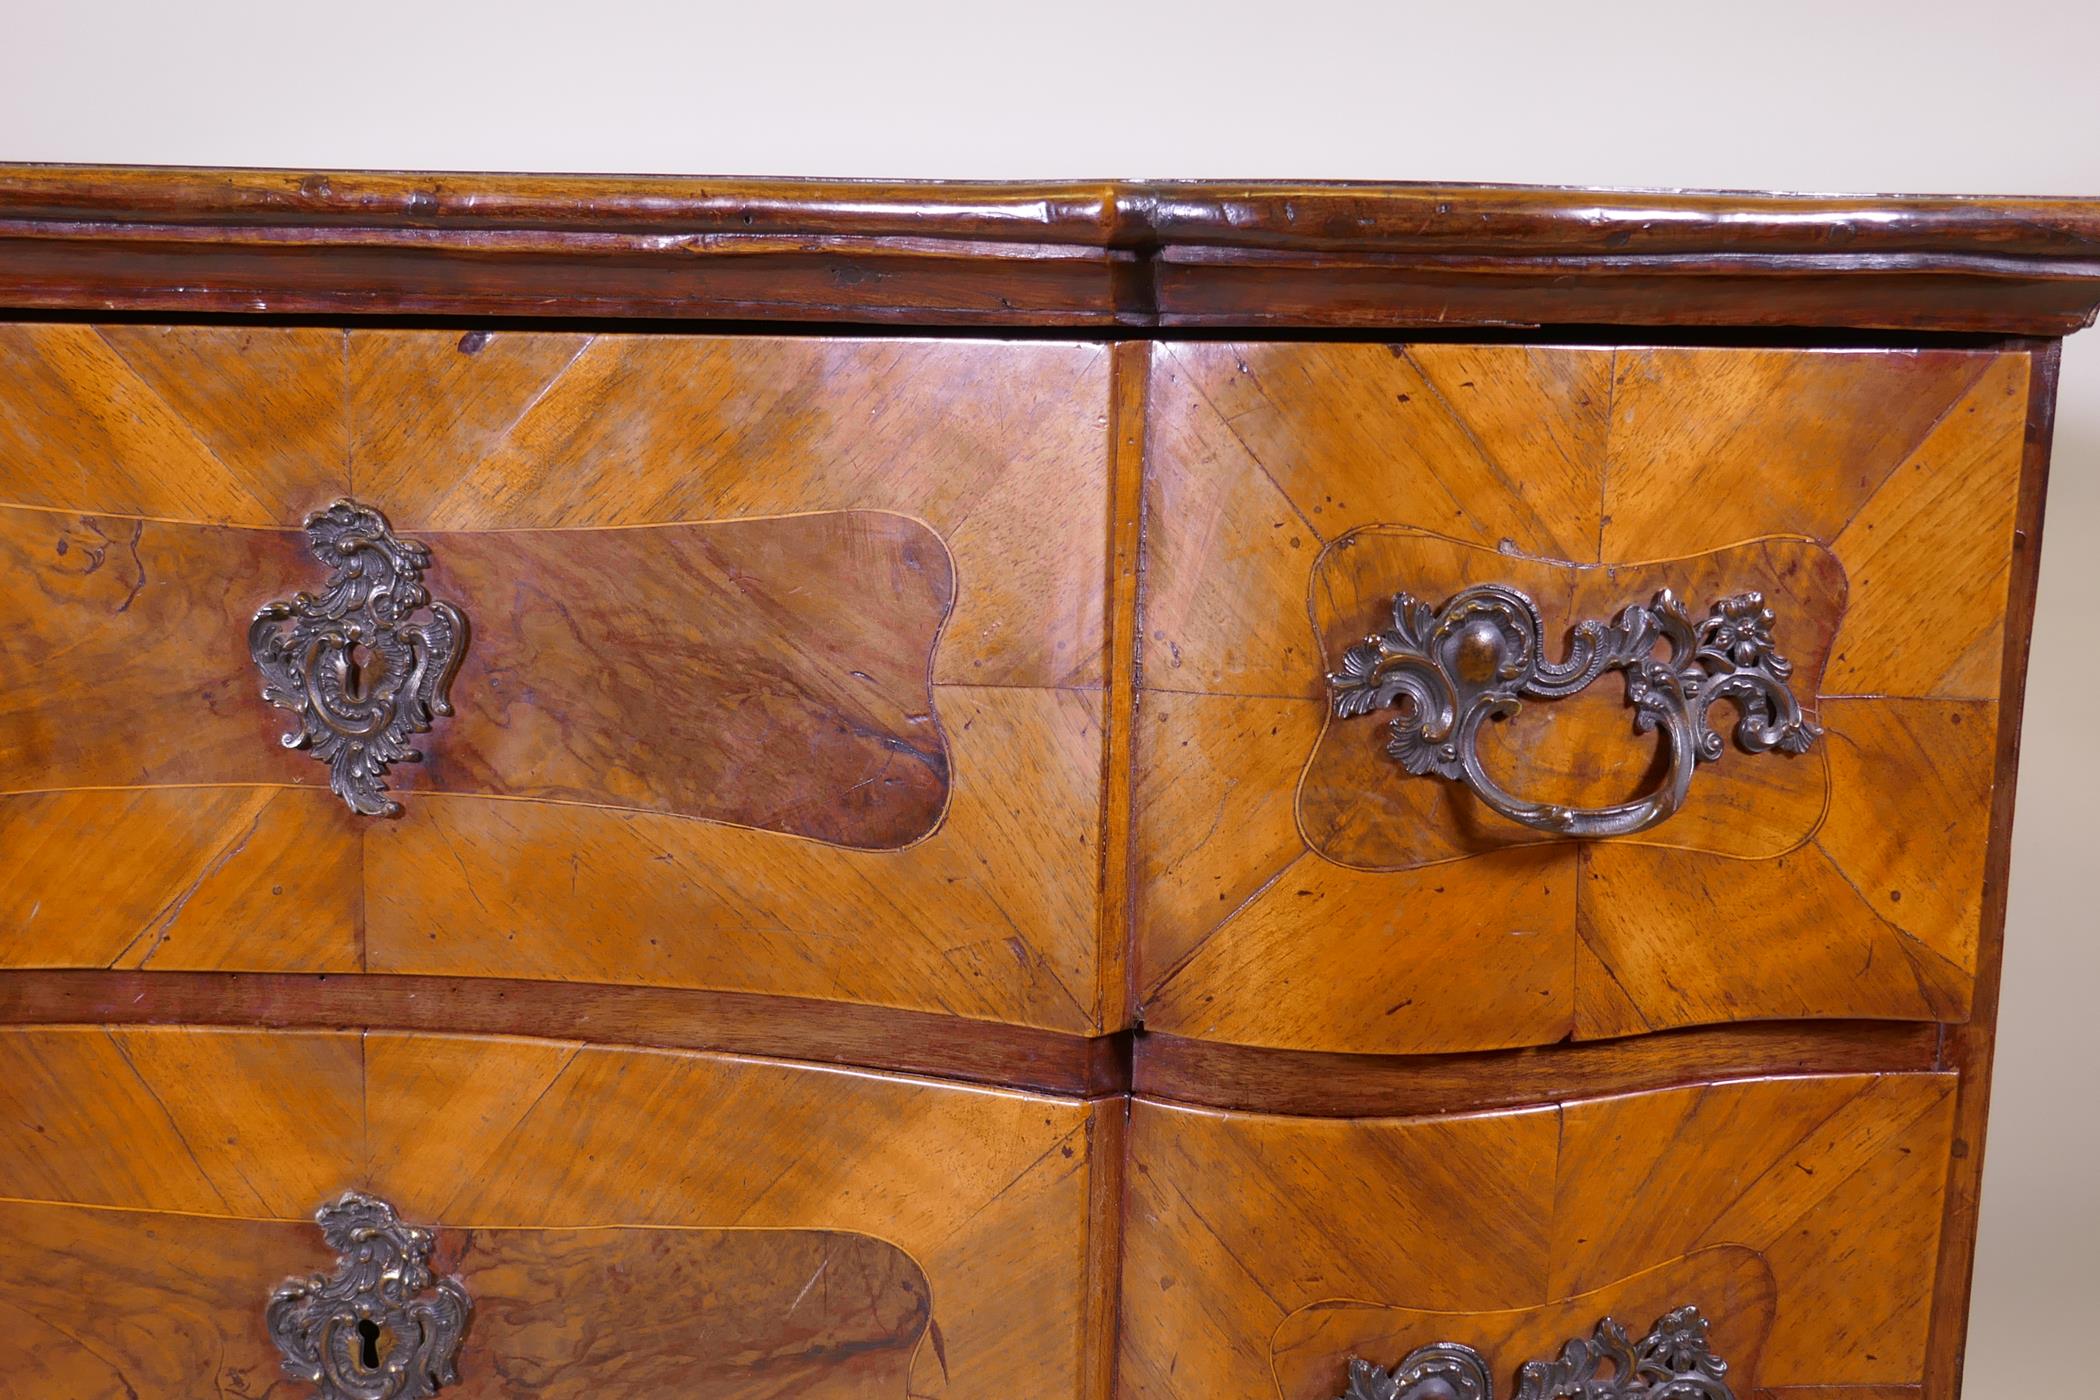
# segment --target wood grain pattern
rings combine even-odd
[[[498,975],[768,992],[932,1010],[1069,1031],[1092,1030],[1101,713],[1097,692],[951,687],[936,692],[958,778],[939,831],[901,852],[858,852],[650,813],[613,813],[561,805],[432,796],[395,821],[364,830],[367,970],[453,976]]]
[[[2100,209],[2082,200],[1763,196],[1452,185],[1126,182],[956,184],[45,167],[22,166],[0,175],[0,294],[13,305],[325,312],[544,313],[551,304],[570,314],[1017,324],[1537,325],[1542,324],[1869,326],[2065,333],[2091,321],[2100,274]]]
[[[1153,269],[1157,291],[1150,323],[1169,328],[1312,328],[1365,332],[1584,325],[1704,327],[1723,333],[1742,328],[1863,327],[1904,332],[1988,331],[2042,335],[2066,335],[2093,323],[2095,303],[2060,283],[2001,281],[2030,270],[2022,259],[1951,259],[1899,255],[1850,258],[1808,254],[1765,258],[1604,256],[1540,262],[1524,257],[1291,253],[1197,247],[1165,249]]]
[[[1124,966],[1103,857],[1110,511],[1107,350],[1099,345],[411,331],[298,332],[10,326],[32,388],[0,409],[1,579],[25,630],[0,669],[0,852],[38,872],[1,959],[12,965],[288,971],[325,968],[649,983],[871,1002],[1084,1033],[1122,1028]],[[324,770],[277,744],[285,719],[258,701],[243,636],[257,603],[316,580],[293,528],[302,510],[346,489],[387,511],[398,531],[433,547],[432,590],[463,604],[475,626],[450,717],[392,781],[414,799],[403,822],[375,829],[303,800]],[[311,441],[277,461],[240,413],[240,395],[311,420]],[[92,864],[115,900],[64,879]]]
[[[1943,1168],[1950,1159],[1955,1075],[1943,1074],[1753,1082],[1570,1105],[1563,1111],[1562,1161],[1584,1164],[1563,1174],[1556,1188],[1556,1215],[1583,1233],[1555,1253],[1551,1275],[1557,1288],[1583,1288],[1615,1278],[1661,1255],[1727,1242],[1746,1242],[1762,1251],[1780,1284],[1778,1310],[1760,1381],[1770,1385],[1910,1382],[1922,1378],[1933,1280],[1925,1266],[1943,1206]]]
[[[1575,921],[1578,890],[1569,870],[1549,850],[1519,848],[1453,864],[1390,874],[1350,870],[1305,853],[1278,872],[1255,896],[1229,914],[1225,931],[1204,941],[1143,1004],[1144,1023],[1167,1033],[1282,1049],[1372,1045],[1395,1054],[1547,1044],[1566,1038],[1578,1003],[1566,941]]]
[[[8,1202],[0,1203],[0,1309],[18,1349],[0,1389],[11,1396],[63,1396],[70,1400],[188,1400],[197,1396],[264,1396],[288,1400],[300,1392],[280,1369],[280,1356],[259,1319],[268,1290],[284,1277],[327,1271],[332,1259],[311,1223]]]
[[[1104,679],[1108,350],[1096,343],[598,334],[579,346],[573,336],[553,332],[551,345],[505,351],[509,340],[539,341],[541,331],[464,336],[408,331],[350,332],[354,482],[403,532],[613,526],[845,510],[887,510],[921,520],[947,543],[961,584],[936,669],[936,682],[1033,686],[1100,686]],[[498,436],[458,438],[446,425],[491,415],[506,424]],[[519,366],[553,366],[537,384]],[[496,354],[486,379],[471,367]]]
[[[927,678],[955,584],[942,542],[916,520],[883,512],[856,511],[634,529],[429,533],[418,538],[434,555],[427,586],[467,612],[472,637],[453,687],[454,710],[420,762],[389,775],[392,787],[664,811],[874,850],[906,845],[935,828],[947,801],[949,771]],[[299,534],[0,509],[0,601],[17,620],[0,679],[0,790],[16,792],[102,787],[325,784],[326,770],[260,736],[293,723],[257,704],[245,623],[261,603],[321,583]]]
[[[1302,1309],[1336,1300],[1446,1314],[1527,1312],[1631,1279],[1703,1250],[1731,1245],[1763,1257],[1775,1285],[1770,1339],[1743,1386],[1916,1384],[1922,1373],[1932,1276],[1916,1266],[1934,1239],[1951,1145],[1954,1075],[1893,1073],[1747,1080],[1455,1117],[1307,1119],[1173,1107],[1140,1097],[1135,1106],[1121,1393],[1128,1396],[1274,1397],[1269,1354],[1280,1325]],[[1318,1358],[1292,1353],[1290,1375],[1324,1371]]]
[[[1695,1305],[1711,1325],[1709,1349],[1727,1363],[1732,1383],[1759,1374],[1775,1310],[1775,1286],[1769,1266],[1757,1252],[1733,1245],[1702,1250],[1608,1287],[1546,1306],[1497,1312],[1454,1313],[1349,1301],[1318,1302],[1292,1312],[1279,1325],[1270,1345],[1277,1389],[1283,1400],[1331,1400],[1347,1388],[1346,1359],[1357,1356],[1392,1370],[1414,1348],[1448,1340],[1471,1347],[1485,1359],[1496,1386],[1511,1384],[1525,1363],[1556,1359],[1567,1342],[1588,1338],[1603,1319],[1612,1319],[1638,1340],[1650,1324],[1678,1308]]]
[[[1979,948],[1974,1008],[1970,1021],[1948,1028],[1942,1058],[1963,1076],[1957,1098],[1954,1143],[1939,1250],[1926,1388],[1934,1400],[1955,1400],[1962,1388],[2002,967],[2011,853],[2010,835],[2019,768],[2022,708],[2010,700],[2024,694],[2033,621],[2061,346],[2052,343],[2035,346],[2035,387],[2028,406],[2019,501],[2015,521],[2006,646],[2001,659],[2000,686],[2009,703],[1998,736],[1998,781],[1994,789],[1982,897],[1984,937]]]
[[[746,1297],[762,1310],[748,1335],[785,1347],[791,1330],[824,1317],[824,1253],[778,1240],[778,1232],[842,1232],[888,1242],[931,1285],[924,1339],[887,1374],[905,1376],[912,1396],[987,1397],[1018,1393],[1079,1396],[1103,1339],[1085,1297],[1095,1105],[1081,1100],[730,1057],[589,1047],[560,1041],[418,1035],[79,1028],[0,1031],[0,1118],[32,1127],[0,1141],[0,1199],[290,1221],[303,1219],[316,1203],[352,1185],[388,1197],[406,1217],[463,1232],[462,1268],[487,1248],[501,1288],[516,1284],[521,1302],[544,1309],[522,1271],[611,1269],[631,1287],[654,1275],[692,1280],[694,1266],[656,1232],[696,1228],[746,1236],[772,1260]],[[560,1328],[516,1316],[526,1340],[513,1362],[521,1377],[539,1376],[567,1337],[606,1383],[666,1376],[663,1357],[597,1350],[585,1334],[590,1314],[573,1312]],[[584,1232],[615,1226],[625,1263],[578,1252],[607,1249],[605,1241],[485,1242],[484,1231]],[[885,1293],[892,1301],[851,1312],[893,1344],[910,1321],[908,1297]],[[678,1316],[639,1296],[666,1348]],[[240,1306],[255,1307],[284,1269],[264,1267]],[[781,1322],[805,1286],[815,1311]],[[755,1364],[757,1355],[716,1350],[714,1364]],[[565,1292],[571,1306],[594,1293],[579,1280]],[[770,1394],[724,1384],[711,1395]],[[849,1270],[833,1284],[842,1303],[852,1285]]]
[[[1107,424],[1112,468],[1109,557],[1108,680],[1103,750],[1103,808],[1100,916],[1102,1026],[1132,1025],[1134,995],[1131,939],[1135,728],[1138,720],[1139,595],[1143,547],[1143,475],[1148,438],[1146,407],[1153,347],[1148,342],[1126,342],[1114,348],[1111,365],[1112,402]]]
[[[76,1026],[0,1031],[0,1118],[11,1130],[0,1136],[0,1197],[198,1213],[300,1219],[344,1188],[344,1163],[362,1161],[367,1149],[360,1071],[361,1036],[351,1031],[275,1036],[249,1031]]]
[[[122,970],[0,970],[0,1025],[176,1024],[279,1029],[377,1028],[434,1032],[553,1036],[598,1044],[713,1051],[939,1076],[950,1080],[1093,1097],[1127,1092],[1130,1082],[1130,1035],[1088,1036],[960,1019],[934,1013],[770,995],[671,988],[564,983],[508,978],[445,978],[392,974]]]
[[[283,525],[348,490],[348,454],[342,415],[340,332],[286,328],[146,327],[0,323],[0,354],[10,369],[0,401],[0,502],[69,511],[176,518],[216,524]]]
[[[350,1183],[396,1195],[490,1291],[464,1394],[1330,1396],[1340,1355],[1455,1333],[1514,1354],[1686,1285],[1723,1292],[1745,1400],[1953,1400],[1960,1377],[2054,346],[1915,331],[2063,333],[2100,304],[2100,204],[2060,200],[1792,199],[1430,186],[960,185],[15,169],[0,170],[0,304],[60,313],[0,333],[0,861],[0,1300],[26,1352],[0,1390],[39,1394],[282,1393],[272,1359],[222,1302],[321,1261],[306,1214]],[[1491,825],[1449,786],[1396,778],[1375,723],[1328,725],[1322,674],[1400,588],[1448,593],[1484,569],[1527,586],[1558,627],[1670,584],[1692,600],[1762,586],[1827,739],[1803,762],[1726,756],[1667,828],[1579,847]],[[350,819],[256,701],[242,637],[255,603],[312,580],[298,518],[350,492],[438,551],[432,586],[485,624],[399,823]],[[1488,763],[1515,788],[1586,802],[1625,796],[1653,767],[1611,685],[1491,732]],[[611,317],[1011,326],[1437,328],[1430,341],[1009,340],[609,333]],[[1450,335],[1536,324],[1670,327],[1642,346]],[[88,324],[74,316],[166,306],[219,325]]]
[[[2010,256],[2086,255],[2100,249],[2100,214],[2089,200],[2055,197],[1843,196],[1609,190],[1464,183],[1116,181],[1045,183],[998,181],[900,182],[748,178],[226,169],[11,165],[0,182],[0,208],[18,217],[119,218],[147,224],[195,218],[233,226],[268,225],[284,214],[321,222],[412,220],[426,228],[558,226],[599,233],[654,227],[761,234],[916,234],[1032,244],[1051,239],[1120,247],[1159,236],[1178,244],[1253,243],[1280,249],[1359,250],[1402,239],[1448,250],[1528,246],[1553,254],[1590,251],[1800,253],[1856,248],[1877,253],[1984,251]]]
[[[363,870],[355,815],[324,789],[235,787],[86,790],[0,796],[0,853],[13,877],[0,886],[0,962],[10,967],[241,967],[263,971],[351,972],[362,965]]]
[[[870,850],[904,846],[935,829],[948,799],[950,772],[929,682],[937,640],[955,595],[954,571],[939,538],[919,522],[888,512],[858,511],[636,529],[433,533],[422,537],[436,560],[426,579],[436,596],[462,600],[475,631],[454,684],[455,714],[422,763],[403,769],[398,787],[665,811]]]
[[[468,1230],[441,1237],[435,1267],[470,1281],[476,1316],[461,1352],[462,1396],[527,1398],[680,1395],[726,1400],[766,1400],[783,1394],[849,1400],[899,1400],[906,1395],[913,1355],[925,1342],[932,1307],[928,1280],[905,1252],[872,1236],[833,1231],[604,1229],[583,1231]]]
[[[300,536],[288,531],[171,526],[136,518],[0,508],[0,598],[10,619],[8,648],[0,658],[0,791],[9,794],[95,788],[325,782],[326,770],[281,748],[286,718],[259,700],[260,682],[248,652],[247,631],[257,605],[321,580]]]
[[[468,1279],[475,1309],[450,1394],[465,1397],[704,1395],[709,1400],[753,1400],[790,1393],[842,1400],[899,1400],[930,1315],[927,1280],[901,1250],[866,1235],[825,1231],[628,1229],[439,1231],[435,1270]],[[294,1395],[299,1388],[279,1373],[279,1354],[260,1324],[262,1298],[279,1278],[327,1271],[334,1263],[311,1224],[0,1201],[6,1244],[0,1246],[0,1304],[24,1353],[0,1387],[12,1395],[66,1396],[74,1400],[185,1400],[198,1395]]]
[[[1968,1014],[1982,930],[1979,890],[2001,749],[1993,658],[2003,651],[2027,410],[2034,386],[2025,352],[1182,343],[1155,357],[1143,670],[1145,721],[1139,725],[1136,950],[1144,1024],[1158,1031],[1282,1048],[1397,1054],[1482,1049],[1763,1017],[1959,1020]],[[1439,600],[1465,582],[1501,580],[1534,590],[1554,630],[1616,609],[1668,583],[1694,603],[1755,583],[1779,611],[1778,640],[1829,737],[1803,762],[1731,755],[1700,770],[1686,811],[1636,838],[1583,844],[1547,840],[1481,813],[1452,784],[1406,777],[1384,757],[1381,724],[1326,724],[1323,675],[1346,641],[1384,624],[1399,589]],[[1501,726],[1482,751],[1492,771],[1555,796],[1595,803],[1641,786],[1656,741],[1630,739],[1622,700],[1606,685]],[[1941,586],[1948,556],[1971,560],[1958,587]],[[1916,810],[1947,811],[1946,824],[1906,820]]]
[[[1800,1021],[1698,1027],[1604,1041],[1452,1054],[1368,1055],[1279,1050],[1146,1032],[1135,1038],[1131,1088],[1148,1098],[1195,1106],[1311,1117],[1406,1117],[1516,1107],[1680,1087],[1693,1083],[1787,1075],[1923,1072],[1941,1069],[1939,1026],[1887,1022]]]

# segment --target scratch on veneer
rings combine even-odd
[[[109,964],[112,968],[122,965],[140,939],[151,936],[152,941],[133,966],[143,969],[165,944],[189,903],[199,891],[235,858],[244,852],[259,830],[262,816],[274,799],[274,795],[258,806],[245,831],[218,852],[192,882],[164,907],[162,912]]]
[[[827,1271],[831,1261],[828,1251],[793,1300],[785,1316],[792,1316],[802,1302]]]

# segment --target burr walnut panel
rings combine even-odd
[[[0,660],[0,857],[32,874],[0,893],[9,966],[416,971],[654,983],[874,1002],[1074,1031],[1114,1028],[1098,926],[1109,491],[1106,348],[1097,345],[467,331],[288,330],[52,324],[3,328],[13,377],[0,391],[0,599],[20,622]],[[353,819],[323,789],[329,770],[278,741],[297,721],[261,701],[245,637],[257,606],[324,581],[298,529],[304,513],[344,494],[385,512],[396,534],[430,549],[423,585],[464,612],[471,632],[443,716],[385,776],[399,820]],[[292,418],[281,441],[254,425],[263,410]]]
[[[929,1290],[923,1274],[901,1249],[868,1235],[820,1230],[605,1229],[440,1229],[433,1271],[472,1280],[472,1319],[447,1396],[501,1398],[679,1394],[717,1400],[762,1400],[785,1393],[829,1400],[902,1400],[929,1320]],[[22,1353],[0,1389],[11,1395],[67,1396],[72,1400],[189,1400],[198,1395],[274,1393],[280,1357],[259,1323],[262,1294],[282,1277],[322,1272],[331,1264],[312,1225],[268,1220],[0,1202],[8,1268],[0,1273],[0,1294]]]
[[[428,533],[431,590],[470,609],[473,639],[452,686],[455,711],[420,761],[389,774],[396,791],[436,791],[671,812],[874,850],[906,845],[935,828],[947,799],[948,765],[927,677],[953,591],[953,571],[937,536],[905,516],[859,511],[630,529]],[[259,735],[287,722],[252,703],[255,681],[244,635],[257,598],[313,572],[296,534],[0,509],[0,591],[20,626],[0,670],[0,791],[316,784],[326,772]],[[142,713],[186,722],[141,723]]]
[[[1159,347],[1152,364],[1134,862],[1137,987],[1146,1026],[1175,1034],[1284,1048],[1403,1053],[1507,1047],[1749,1018],[1964,1019],[1974,1000],[1991,813],[2002,752],[1998,690],[2035,381],[2027,351],[1186,343]],[[1759,591],[1815,739],[1805,753],[1726,751],[1697,767],[1681,811],[1630,835],[1579,841],[1505,820],[1458,782],[1407,773],[1386,751],[1391,713],[1331,719],[1328,680],[1352,642],[1393,624],[1393,597],[1404,590],[1432,606],[1481,583],[1509,584],[1535,599],[1554,661],[1571,629],[1672,589],[1695,616],[1728,594]],[[1608,677],[1567,699],[1524,701],[1523,713],[1483,728],[1481,764],[1504,788],[1529,799],[1590,807],[1628,800],[1667,771],[1659,736],[1636,731],[1625,688]]]
[[[935,647],[954,594],[953,568],[937,535],[905,516],[857,510],[683,527],[425,534],[437,562],[428,579],[437,596],[477,600],[475,638],[453,685],[456,716],[419,766],[402,768],[403,787],[650,809],[796,835],[864,850],[905,846],[936,828],[948,797],[949,761],[929,684]]]
[[[740,1400],[791,1393],[845,1398],[1079,1396],[1106,1343],[1086,1294],[1095,1173],[1120,1154],[1120,1115],[1074,1099],[731,1057],[588,1047],[566,1042],[417,1035],[81,1027],[0,1031],[0,1120],[25,1127],[0,1142],[0,1292],[51,1389],[0,1383],[0,1393],[163,1397],[268,1392],[278,1368],[262,1319],[264,1298],[287,1275],[324,1269],[329,1256],[309,1218],[316,1205],[354,1187],[391,1200],[406,1221],[438,1227],[437,1272],[463,1277],[475,1308],[460,1361],[459,1396],[671,1394]]]
[[[1676,1306],[1699,1306],[1741,1397],[1783,1387],[1917,1386],[1925,1370],[1933,1259],[1952,1144],[1955,1075],[1922,1073],[1750,1079],[1444,1118],[1307,1119],[1196,1109],[1140,1098],[1133,1107],[1120,1394],[1138,1400],[1199,1394],[1229,1400],[1323,1400],[1343,1393],[1351,1353],[1386,1367],[1428,1342],[1467,1341],[1496,1362],[1498,1394],[1524,1359],[1544,1359],[1608,1314],[1633,1331]]]

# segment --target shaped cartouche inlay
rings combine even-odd
[[[621,528],[419,531],[415,542],[398,537],[375,508],[343,500],[308,519],[308,550],[332,570],[321,589],[265,605],[250,628],[250,653],[264,677],[263,698],[300,716],[284,743],[328,764],[331,787],[359,814],[399,816],[388,782],[428,791],[644,810],[724,822],[866,849],[896,849],[933,831],[945,811],[951,772],[930,689],[933,655],[954,600],[954,570],[944,543],[923,523],[889,511],[847,511]],[[439,717],[443,730],[419,749],[408,745]],[[225,543],[224,532],[194,531],[196,544]]]

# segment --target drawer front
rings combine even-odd
[[[1429,1118],[1307,1119],[1201,1110],[1141,1099],[1133,1107],[1120,1395],[1139,1397],[1217,1396],[1221,1400],[1334,1400],[1349,1387],[1351,1358],[1393,1375],[1432,1343],[1462,1343],[1496,1395],[1513,1394],[1525,1363],[1555,1361],[1567,1341],[1590,1341],[1608,1317],[1637,1345],[1681,1308],[1696,1308],[1736,1396],[1796,1400],[1912,1394],[1923,1378],[1941,1208],[1953,1134],[1954,1075],[1904,1072],[1723,1082],[1500,1112]]]
[[[1971,1006],[2001,745],[1997,720],[2033,385],[2026,352],[1197,343],[1160,347],[1151,382],[1141,713],[1136,739],[1136,921],[1144,1020],[1153,1029],[1254,1045],[1384,1052],[1493,1048],[1758,1018],[1965,1019]]]
[[[20,873],[0,900],[10,965],[485,974],[752,990],[918,1007],[1084,1032],[1096,1026],[1106,504],[1105,353],[1100,346],[794,338],[16,325],[0,330],[0,596],[13,625],[0,664],[0,857]]]
[[[1095,1111],[1079,1101],[768,1062],[509,1039],[68,1027],[0,1032],[0,1294],[21,1343],[0,1395],[187,1399],[202,1394],[314,1393],[285,1379],[278,1335],[306,1336],[298,1306],[279,1320],[265,1306],[285,1279],[334,1274],[337,1256],[312,1214],[352,1189],[397,1209],[402,1224],[428,1229],[431,1279],[459,1279],[468,1315],[445,1396],[846,1397],[1081,1395],[1102,1341],[1085,1286],[1096,1152],[1118,1157],[1120,1139],[1097,1148]]]

